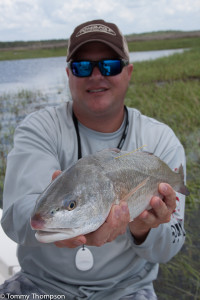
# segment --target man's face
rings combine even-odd
[[[87,116],[92,115],[97,117],[107,115],[111,113],[116,114],[123,109],[124,103],[124,99],[128,85],[130,80],[133,67],[130,63],[129,65],[123,68],[121,73],[117,75],[113,76],[103,76],[97,67],[94,67],[93,71],[91,76],[82,78],[74,76],[71,71],[67,68],[67,72],[69,79],[69,86],[71,91],[73,102],[73,108],[77,116]],[[98,42],[91,42],[81,47],[78,52],[74,58],[74,60],[87,60],[96,61],[104,59],[114,59],[118,58],[113,50],[106,45],[102,43]]]

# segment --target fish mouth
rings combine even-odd
[[[41,230],[37,230],[37,233],[42,236],[43,235],[49,235],[53,234],[64,233],[68,234],[76,231],[80,229],[78,227],[76,228],[56,228],[46,229],[46,227],[43,231],[43,229]]]
[[[52,229],[38,230],[35,235],[36,239],[40,242],[45,243],[49,243],[61,240],[69,239],[79,235],[80,229],[80,228],[59,228]]]

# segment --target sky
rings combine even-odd
[[[109,22],[114,22],[119,27],[123,34],[139,33],[155,31],[170,30],[180,30],[185,31],[200,30],[200,0],[0,0],[0,41],[21,41],[59,39],[68,39],[75,27],[80,24],[89,20],[99,19],[103,19]]]

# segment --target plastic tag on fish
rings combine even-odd
[[[92,268],[94,264],[94,260],[93,256],[91,252],[87,247],[84,246],[78,250],[76,254],[75,260],[75,264],[78,270],[83,271],[87,271],[91,269]]]

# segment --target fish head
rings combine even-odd
[[[40,196],[37,201],[34,211],[31,218],[31,225],[32,229],[37,230],[36,238],[41,241],[45,242],[45,234],[49,241],[51,235],[58,233],[62,233],[62,238],[59,239],[66,239],[91,232],[92,232],[102,225],[108,215],[114,198],[114,190],[112,186],[112,182],[95,166],[87,165],[80,166],[77,164],[69,170],[60,174]],[[54,238],[58,240],[58,236]]]

